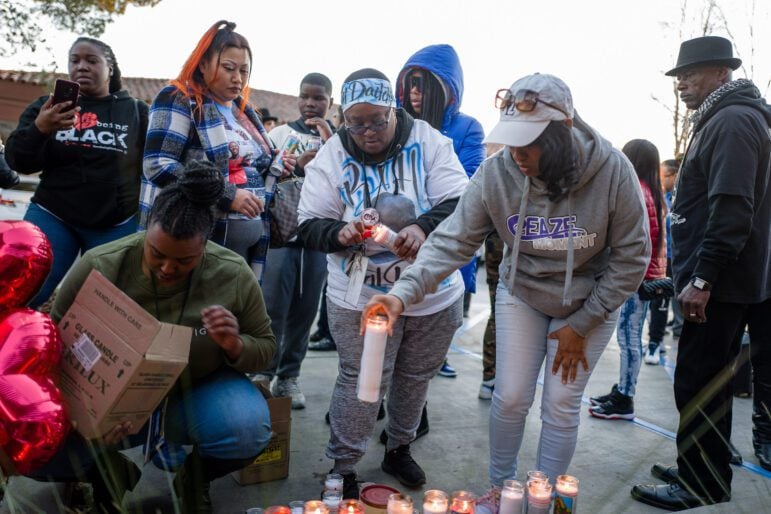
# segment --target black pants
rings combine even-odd
[[[677,436],[678,466],[681,482],[695,494],[717,501],[730,493],[732,475],[728,443],[731,435],[733,389],[732,384],[733,362],[738,352],[748,309],[748,305],[710,301],[706,308],[707,323],[698,324],[685,320],[679,343],[674,385],[675,399],[680,416]]]
[[[760,304],[748,306],[747,320],[750,336],[750,360],[752,365],[753,379],[753,431],[754,441],[759,444],[766,444],[771,443],[771,298]]]
[[[649,335],[650,343],[656,343],[661,344],[665,335],[665,331],[668,318],[670,302],[673,299],[667,298],[656,298],[650,302],[650,312]]]

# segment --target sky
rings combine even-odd
[[[113,47],[124,76],[174,78],[203,33],[217,20],[226,19],[237,23],[237,30],[250,41],[254,56],[250,87],[296,95],[301,77],[314,70],[330,77],[337,98],[343,79],[351,72],[364,67],[378,68],[393,80],[410,55],[428,44],[449,43],[457,50],[464,71],[465,90],[461,111],[480,120],[487,134],[499,119],[493,103],[496,90],[510,86],[516,79],[535,72],[550,73],[563,79],[572,90],[574,104],[580,116],[619,148],[633,138],[649,139],[659,148],[662,160],[673,156],[672,116],[665,107],[674,103],[673,84],[663,73],[674,66],[682,34],[684,40],[700,34],[696,19],[707,0],[687,1],[688,22],[681,24],[681,0],[543,0],[527,2],[519,0],[396,0],[369,2],[362,0],[216,0],[163,0],[153,8],[129,8],[100,37]],[[771,24],[766,3],[753,0],[719,0],[730,26],[715,30],[714,35],[730,35],[746,65],[734,78],[751,75],[764,93],[771,73]],[[37,70],[54,61],[60,70],[66,70],[67,50],[77,35],[48,28],[43,35],[53,53],[21,54],[0,60],[1,68],[21,68],[31,62]]]

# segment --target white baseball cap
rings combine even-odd
[[[519,79],[507,90],[500,90],[497,95],[503,102],[501,109],[499,122],[485,139],[485,143],[495,143],[513,147],[521,147],[529,145],[539,137],[551,121],[563,121],[575,117],[571,93],[564,81],[552,75],[536,73]]]

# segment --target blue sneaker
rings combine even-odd
[[[453,378],[457,377],[457,371],[449,364],[446,359],[438,373],[441,376],[449,378]]]

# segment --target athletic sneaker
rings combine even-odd
[[[596,397],[591,397],[589,400],[591,405],[594,406],[599,405],[607,401],[611,398],[612,394],[618,390],[618,384],[614,384],[612,387],[611,392],[608,394]]]
[[[475,514],[498,514],[500,503],[501,489],[493,485],[486,493],[477,499],[475,509]]]
[[[272,393],[276,397],[291,397],[292,401],[291,408],[297,410],[305,408],[305,397],[299,387],[297,376],[283,379],[278,377],[274,384]]]
[[[335,343],[331,337],[325,336],[315,341],[311,340],[308,345],[308,350],[315,351],[334,351],[337,349]]]
[[[255,374],[250,374],[249,377],[252,382],[256,385],[261,383],[263,385],[267,388],[270,388],[270,384],[273,376],[261,373],[257,373]]]
[[[493,390],[494,392],[495,378],[482,382],[479,389],[478,398],[484,400],[492,400]]]
[[[592,416],[603,419],[616,419],[631,420],[635,418],[633,397],[624,395],[617,390],[611,393],[611,398],[602,404],[590,407],[589,411]]]
[[[661,345],[660,343],[655,343],[651,342],[648,345],[644,358],[644,362],[649,365],[659,365],[660,361]]]
[[[446,359],[443,364],[438,373],[441,376],[449,378],[453,378],[457,377],[457,371],[449,364]]]

